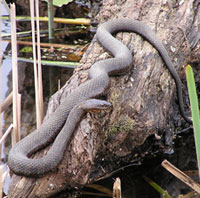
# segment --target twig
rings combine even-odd
[[[140,162],[136,163],[138,162],[127,165],[121,167],[115,170],[110,173],[108,173],[105,175],[97,179],[97,181],[99,181],[107,178],[112,176],[117,173],[117,172],[122,171],[127,168],[134,166],[140,165]]]
[[[169,162],[166,160],[165,159],[162,163],[162,166],[172,174],[175,176],[191,188],[195,191],[200,194],[200,185],[194,181],[188,176],[184,173],[174,166]]]

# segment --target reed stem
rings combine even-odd
[[[20,127],[19,120],[20,120],[18,116],[19,115],[19,111],[18,90],[18,71],[17,56],[17,52],[16,33],[16,21],[15,19],[16,15],[15,4],[11,4],[10,6],[11,22],[11,29],[12,33],[11,37],[12,43],[12,75],[13,93],[13,119],[14,131],[12,134],[12,146],[17,143],[20,139]]]
[[[41,126],[44,116],[44,112],[43,95],[43,89],[42,78],[42,74],[41,57],[40,40],[40,35],[39,18],[39,4],[38,0],[35,0],[36,16],[37,35],[37,53],[38,63],[37,61],[38,65],[37,64],[38,68],[38,90],[39,94],[38,92],[39,112],[40,110],[39,114],[40,118],[39,117],[40,123]]]

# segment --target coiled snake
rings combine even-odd
[[[113,54],[114,58],[98,61],[89,69],[89,80],[82,84],[70,94],[66,98],[52,115],[37,129],[29,135],[17,143],[11,150],[8,157],[8,164],[12,171],[16,174],[35,177],[50,171],[51,170],[56,167],[62,158],[66,146],[69,141],[72,134],[81,118],[84,113],[84,110],[80,110],[77,105],[91,98],[95,98],[101,95],[109,85],[109,75],[117,74],[127,69],[132,63],[132,55],[128,48],[112,36],[112,34],[121,31],[135,32],[143,37],[153,45],[158,51],[175,81],[177,87],[180,110],[182,115],[186,121],[191,122],[191,120],[185,115],[182,94],[182,88],[180,79],[173,65],[165,48],[151,29],[143,23],[132,19],[118,19],[114,20],[111,20],[101,25],[98,29],[96,35],[98,40],[101,45]],[[50,144],[54,139],[54,142],[51,148],[44,157],[37,159],[33,159],[29,158],[32,154]]]

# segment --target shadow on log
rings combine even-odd
[[[162,61],[156,50],[147,42],[138,35],[133,33],[118,33],[117,38],[130,48],[134,55],[132,69],[123,76],[111,77],[111,84],[106,96],[106,100],[112,103],[113,107],[112,111],[94,114],[88,113],[81,122],[67,148],[63,159],[57,169],[38,179],[22,177],[13,175],[9,190],[9,197],[14,198],[27,197],[31,198],[38,197],[56,197],[56,193],[69,188],[80,188],[87,184],[95,181],[99,178],[125,164],[129,164],[135,159],[134,155],[135,149],[142,145],[148,137],[161,131],[162,132],[166,127],[167,120],[172,115],[173,107],[173,97],[176,90],[174,81]],[[198,1],[187,0],[180,4],[172,5],[166,2],[162,1],[155,2],[151,0],[138,1],[126,0],[121,1],[111,0],[104,1],[101,10],[96,19],[101,23],[113,18],[130,18],[142,21],[151,27],[156,33],[165,46],[176,68],[180,74],[184,72],[183,68],[187,63],[191,54],[190,43],[194,48],[198,41],[197,32],[195,24],[199,24],[199,19],[197,15],[199,11]],[[95,36],[92,42],[73,75],[63,88],[54,95],[51,99],[46,117],[47,119],[63,99],[80,84],[87,80],[88,70],[92,64],[99,60],[111,57],[97,42]],[[46,148],[36,155],[40,157],[49,150]],[[144,153],[137,153],[137,156],[144,156]]]

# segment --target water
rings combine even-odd
[[[6,59],[2,58],[2,62],[1,67],[2,71],[0,72],[2,72],[1,79],[1,84],[2,88],[1,86],[2,94],[1,92],[2,100],[2,101],[4,100],[6,96],[6,92],[8,91],[8,85],[7,87],[8,79],[7,77],[11,70],[12,63],[10,59]],[[2,32],[5,33],[10,33],[11,31],[10,23],[6,22],[7,23],[3,22],[2,23]],[[2,56],[4,52],[5,51],[8,44],[7,42],[3,42],[1,43],[2,49]],[[8,14],[4,6],[2,5],[1,7],[2,11],[2,15],[8,15]]]
[[[7,47],[8,43],[7,42],[3,42],[1,43],[2,51],[2,56],[1,73],[1,101],[2,101],[6,98],[6,94],[8,90],[8,75],[11,71],[11,69],[12,63],[10,59],[7,59],[3,58],[3,55]],[[11,32],[11,28],[10,23],[6,22],[2,22],[2,33],[9,33]],[[1,11],[2,15],[8,15],[8,13],[3,3],[3,1],[1,1]],[[5,180],[4,191],[7,195],[8,188],[8,185],[10,181],[10,177],[7,177],[6,182]],[[1,157],[4,158],[5,156],[4,152],[3,154],[4,145],[2,145],[1,152]],[[4,121],[3,116],[4,115],[2,112],[1,116],[1,120],[2,126],[4,125]],[[6,165],[2,165],[4,166],[4,171],[5,173],[7,169]]]

